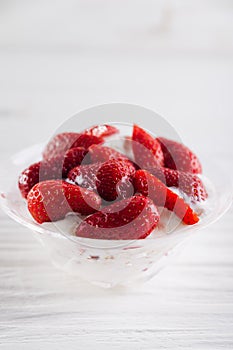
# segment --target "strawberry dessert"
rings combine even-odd
[[[19,177],[18,186],[22,196],[27,203],[28,211],[36,222],[40,224],[62,220],[66,220],[67,215],[71,214],[80,219],[72,233],[78,237],[103,240],[129,240],[146,239],[158,233],[173,218],[181,225],[196,225],[201,219],[202,213],[200,209],[209,197],[202,179],[202,166],[196,155],[185,145],[163,137],[153,137],[149,132],[138,125],[133,125],[132,135],[121,135],[119,130],[115,126],[109,125],[97,125],[80,132],[66,132],[55,135],[44,148],[41,160],[31,165],[22,171]],[[110,142],[114,138],[122,142],[122,148],[113,147]]]

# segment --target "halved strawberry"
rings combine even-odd
[[[126,159],[128,158],[123,154],[110,147],[105,146],[105,147],[97,145],[94,145],[89,148],[89,155],[92,163],[101,162],[105,162],[111,159],[115,159],[119,158]]]
[[[44,159],[48,159],[52,158],[56,156],[64,155],[66,151],[72,148],[78,147],[82,147],[86,149],[88,149],[91,145],[103,143],[103,139],[100,137],[95,136],[87,134],[74,133],[70,132],[66,132],[54,136],[49,142],[45,148],[43,153],[43,157]]]
[[[76,147],[67,151],[65,154],[62,171],[63,171],[63,178],[66,178],[68,174],[69,171],[76,166],[80,165],[81,164],[85,164],[89,163],[89,155],[88,150],[82,147]]]
[[[57,156],[50,159],[41,161],[33,164],[27,168],[21,173],[19,177],[18,184],[20,190],[23,197],[26,198],[28,193],[33,186],[40,181],[66,178],[69,171],[77,165],[81,164],[88,151],[81,147],[77,147],[69,150],[63,155]]]
[[[164,162],[163,153],[161,148],[160,143],[144,130],[135,124],[133,130],[132,142],[132,146],[134,154],[135,159],[135,163],[141,168],[146,168],[149,166],[163,166]]]
[[[98,171],[102,165],[104,163],[93,163],[95,164],[81,165],[76,167],[71,170],[68,174],[68,180],[84,188],[97,191],[96,185],[97,179],[97,175]]]
[[[43,152],[43,157],[44,159],[48,159],[58,155],[63,154],[69,149],[72,148],[73,144],[76,142],[80,135],[80,133],[69,132],[65,132],[56,135],[49,141],[45,148]]]
[[[134,180],[134,185],[136,191],[152,199],[156,205],[164,207],[171,211],[173,211],[185,224],[192,225],[200,221],[197,215],[185,201],[176,194],[169,189],[157,178],[148,172],[144,170],[138,170],[135,175]]]
[[[119,131],[115,126],[109,125],[103,124],[105,125],[97,125],[85,130],[84,133],[87,134],[99,137],[107,137],[120,132]]]
[[[121,199],[126,198],[133,195],[132,179],[135,173],[135,168],[133,164],[129,160],[125,159],[112,159],[102,164],[97,173],[97,180],[96,184],[98,192],[101,197],[107,201],[113,201],[117,199]]]
[[[31,189],[27,197],[29,211],[35,220],[39,223],[54,221],[56,221],[64,218],[67,213],[72,212],[76,212],[84,215],[88,215],[100,209],[101,203],[100,197],[95,193],[79,187],[80,186],[73,185],[61,180],[51,180],[47,181],[44,181],[37,184]]]
[[[86,149],[87,149],[91,146],[97,144],[102,144],[104,141],[102,137],[98,137],[93,135],[85,134],[81,134],[75,143],[76,144],[73,144],[72,148],[77,147],[82,147]]]
[[[204,185],[201,179],[196,175],[191,173],[187,173],[176,170],[171,169],[162,167],[148,167],[148,171],[162,181],[166,186],[171,187],[176,187],[178,188],[190,197],[193,202],[198,201],[202,201],[207,199],[208,195]]]
[[[160,144],[163,152],[164,158],[164,166],[168,168],[180,171],[188,172],[196,174],[202,173],[202,167],[200,162],[196,155],[187,147],[184,145],[175,141],[171,140],[161,137],[157,138],[157,140]]]
[[[84,161],[86,162],[88,157],[88,152],[85,148],[81,147],[77,147],[67,150],[64,155],[60,155],[46,160],[41,161],[40,172],[40,181],[52,179],[62,179],[66,178],[70,170],[79,165]]]
[[[84,220],[76,229],[76,235],[80,237],[111,240],[129,240],[146,238],[156,227],[159,221],[159,215],[156,207],[150,199],[140,195],[137,195],[130,198],[122,200],[106,207],[101,211],[91,215]]]

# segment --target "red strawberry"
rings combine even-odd
[[[92,163],[100,162],[104,162],[110,160],[110,159],[114,159],[121,158],[126,159],[127,157],[123,154],[119,152],[112,148],[108,147],[104,147],[96,145],[94,145],[89,148],[89,155]]]
[[[72,148],[77,147],[85,147],[83,148],[87,149],[91,146],[95,144],[102,144],[104,142],[103,138],[92,135],[86,134],[81,134],[75,143]]]
[[[132,138],[133,142],[132,146],[134,154],[135,159],[135,163],[141,168],[146,168],[150,165],[151,166],[163,166],[163,160],[164,162],[162,150],[159,142],[150,135],[144,130],[138,126],[134,124],[133,134]]]
[[[80,165],[81,164],[85,164],[89,162],[89,156],[88,152],[85,148],[81,147],[76,147],[67,151],[65,154],[63,165],[63,178],[66,178],[70,170],[76,166]]]
[[[159,137],[157,139],[161,146],[164,156],[164,163],[165,167],[181,171],[193,173],[195,174],[202,173],[202,167],[200,162],[196,155],[192,152],[189,148],[182,144],[165,138]]]
[[[61,155],[45,160],[41,161],[40,172],[40,181],[42,181],[52,179],[59,179],[66,178],[70,170],[79,165],[84,161],[86,161],[88,156],[86,157],[88,151],[82,147],[76,147],[66,151],[65,155]]]
[[[43,153],[43,157],[44,159],[48,159],[58,155],[63,154],[69,149],[73,147],[71,146],[76,142],[80,135],[79,133],[69,132],[65,132],[56,135],[49,141],[45,148]]]
[[[95,164],[81,165],[76,167],[71,170],[68,175],[68,179],[72,182],[84,188],[91,190],[95,190],[97,191],[96,185],[97,177],[98,170],[99,170],[102,164],[103,163],[93,163]]]
[[[72,212],[76,212],[84,215],[88,215],[100,209],[101,204],[101,200],[99,196],[93,192],[79,187],[75,185],[68,184],[67,182],[60,180],[50,180],[41,182],[35,185],[30,191],[27,198],[28,202],[28,209],[35,220],[39,223],[54,221],[56,221],[64,218],[67,213]]]
[[[131,162],[127,160],[121,159],[112,159],[102,164],[97,173],[97,180],[96,184],[98,192],[101,197],[107,201],[113,201],[113,200],[126,198],[133,194],[132,179],[135,173],[135,168]]]
[[[111,201],[128,197],[131,195],[133,190],[132,185],[132,179],[135,173],[135,169],[133,165],[130,161],[122,159],[112,159],[104,163],[96,163],[89,165],[82,165],[75,168],[70,171],[68,175],[68,179],[72,181],[78,185],[89,189],[98,191],[100,196],[107,201]]]
[[[45,148],[44,152],[43,153],[43,157],[44,159],[48,159],[52,158],[56,156],[63,155],[68,150],[72,148],[78,147],[82,147],[86,149],[88,149],[91,145],[95,144],[99,144],[103,142],[102,138],[86,134],[83,134],[67,132],[66,133],[62,133],[55,136],[51,139]]]
[[[101,211],[87,217],[78,227],[76,231],[76,236],[82,237],[100,239],[125,240],[142,239],[147,237],[156,227],[159,221],[159,215],[156,207],[150,199],[139,195],[137,195],[130,198],[122,200],[106,207]]]
[[[104,125],[97,125],[85,130],[84,133],[87,134],[92,135],[98,137],[105,137],[110,136],[114,134],[119,133],[119,130],[115,127],[111,125],[106,125],[106,124]]]
[[[171,211],[174,211],[175,214],[182,219],[185,224],[192,225],[200,221],[197,215],[183,199],[169,189],[158,179],[154,176],[148,172],[144,170],[138,170],[135,175],[134,182],[135,190],[145,196],[149,196],[153,200],[156,205],[164,207]]]
[[[27,198],[28,193],[33,186],[37,183],[39,182],[39,178],[40,166],[41,162],[36,162],[38,163],[35,163],[30,166],[21,173],[18,180],[18,186],[22,196],[25,198]]]
[[[79,147],[68,150],[65,155],[56,156],[56,157],[33,164],[26,169],[20,174],[18,182],[19,188],[23,197],[26,198],[28,193],[33,186],[40,181],[66,178],[69,171],[76,166],[80,164],[83,160],[88,151],[83,148]]]
[[[207,192],[201,179],[197,175],[167,168],[161,167],[148,167],[148,171],[159,179],[165,184],[169,187],[177,187],[190,197],[192,201],[200,201],[205,200],[208,196]]]

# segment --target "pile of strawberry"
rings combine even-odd
[[[105,239],[141,239],[147,237],[158,224],[160,217],[157,207],[163,207],[173,212],[186,224],[191,225],[196,224],[199,220],[198,216],[184,200],[168,188],[177,187],[190,198],[192,202],[201,201],[207,199],[207,193],[201,180],[198,176],[202,171],[201,164],[192,151],[182,144],[160,137],[155,139],[148,133],[138,126],[134,125],[132,137],[126,139],[127,148],[132,147],[134,159],[130,159],[125,155],[112,148],[105,146],[104,143],[108,137],[119,132],[117,128],[109,125],[102,125],[90,128],[81,133],[62,133],[57,135],[49,142],[44,150],[42,160],[31,165],[20,174],[18,185],[22,195],[27,201],[29,211],[35,220],[39,223],[61,220],[71,211],[86,216],[76,230],[76,235],[82,237]]]

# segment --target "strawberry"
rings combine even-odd
[[[159,215],[156,207],[150,199],[140,195],[136,195],[127,199],[122,200],[106,207],[103,210],[89,216],[76,228],[76,235],[80,237],[99,239],[125,240],[142,239],[147,237],[156,227],[159,221]]]
[[[151,166],[163,166],[163,162],[164,162],[162,150],[159,142],[155,139],[143,129],[136,125],[134,125],[133,132],[132,140],[133,140],[132,146],[136,163],[137,163],[140,168],[146,168],[150,165]]]
[[[85,130],[84,133],[90,135],[98,137],[107,137],[120,132],[119,131],[116,127],[115,127],[111,125],[106,125],[106,124],[104,125],[97,125]]]
[[[44,222],[56,221],[64,218],[67,213],[72,212],[76,212],[84,215],[88,215],[100,209],[101,203],[100,197],[95,193],[79,187],[75,185],[68,184],[67,182],[60,180],[50,180],[48,181],[44,181],[37,184],[31,189],[27,197],[29,211],[35,220],[40,224]]]
[[[89,148],[89,155],[92,163],[100,162],[104,162],[109,160],[111,159],[115,159],[119,158],[126,159],[127,157],[121,153],[112,148],[108,147],[103,147],[98,145],[94,145]]]
[[[164,158],[164,166],[171,169],[187,172],[193,173],[195,174],[202,173],[202,167],[200,162],[196,155],[192,152],[189,148],[182,144],[165,138],[160,137],[156,139],[160,144],[163,152]]]
[[[73,182],[82,187],[97,191],[102,198],[107,201],[112,201],[118,199],[126,198],[132,194],[132,179],[135,173],[135,169],[133,165],[129,160],[123,159],[112,159],[108,161],[103,163],[96,163],[89,165],[82,165],[75,168],[70,171],[68,175],[68,179]]]
[[[22,172],[21,173],[18,180],[18,186],[20,191],[23,198],[27,198],[27,196],[30,190],[35,184],[39,182],[39,180],[40,166],[41,162],[38,162],[31,165]]]
[[[134,182],[135,190],[145,196],[149,196],[153,200],[156,205],[164,207],[171,211],[173,211],[185,224],[192,225],[200,221],[197,215],[185,201],[176,194],[169,189],[157,178],[148,172],[144,170],[138,170],[135,175]]]
[[[176,187],[178,188],[190,197],[193,202],[206,200],[208,196],[204,185],[201,179],[197,175],[167,168],[161,167],[148,167],[147,170],[159,179],[165,184],[169,187]]]
[[[76,133],[66,132],[54,136],[49,142],[45,148],[43,154],[43,158],[45,159],[49,159],[59,155],[64,155],[64,153],[68,150],[72,148],[78,147],[82,147],[86,149],[88,149],[91,145],[103,143],[103,139],[100,137],[95,136],[87,134],[82,134]]]
[[[132,179],[135,173],[135,168],[133,164],[129,160],[123,159],[112,159],[102,164],[97,173],[97,180],[96,184],[98,192],[101,197],[107,201],[113,201],[113,200],[126,198],[133,194]]]
[[[87,150],[82,147],[77,147],[67,150],[65,154],[66,155],[61,155],[45,160],[41,161],[40,172],[40,181],[52,179],[59,179],[66,178],[70,170],[76,166],[80,165],[83,162],[87,161],[87,157],[86,156],[88,152]]]
[[[65,154],[62,171],[63,171],[63,178],[66,178],[68,174],[69,171],[76,166],[80,165],[81,164],[85,164],[89,162],[89,156],[88,152],[85,148],[81,147],[76,147],[67,151]]]
[[[65,154],[65,156],[61,155],[50,159],[41,161],[33,164],[26,169],[20,174],[18,182],[19,188],[23,197],[26,198],[28,193],[33,186],[37,183],[41,181],[55,179],[60,179],[65,178],[70,170],[81,163],[86,155],[88,151],[81,147],[77,147],[69,150]]]
[[[43,157],[44,159],[48,159],[58,155],[63,154],[69,149],[73,147],[71,146],[76,142],[80,135],[79,133],[69,132],[65,132],[56,135],[49,141],[45,148],[43,152]]]
[[[83,148],[87,149],[91,146],[95,144],[102,144],[104,142],[103,138],[92,135],[86,134],[81,134],[75,143],[72,147],[72,148],[77,147],[85,147]]]
[[[71,183],[75,183],[75,184],[87,189],[97,191],[96,185],[97,177],[97,173],[100,168],[102,164],[103,163],[93,163],[95,164],[81,165],[76,167],[71,170],[68,174],[68,179]]]

